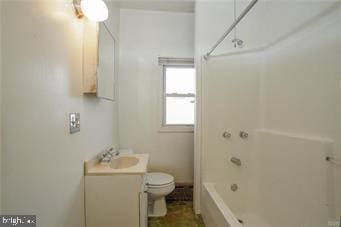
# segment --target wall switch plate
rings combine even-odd
[[[69,124],[70,134],[72,134],[80,131],[80,113],[69,113]]]

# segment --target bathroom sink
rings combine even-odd
[[[90,176],[110,175],[121,174],[143,174],[147,173],[147,166],[149,158],[149,154],[119,154],[118,156],[114,156],[111,160],[110,164],[106,163],[99,162],[98,155],[94,156],[93,158],[85,162],[85,175]]]
[[[110,166],[110,168],[115,169],[119,169],[128,168],[137,165],[139,163],[139,159],[135,157],[130,156],[128,157],[120,157],[112,159]]]

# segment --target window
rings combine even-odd
[[[194,126],[195,104],[195,70],[193,65],[178,66],[170,65],[164,65],[164,78],[163,101],[163,126]]]

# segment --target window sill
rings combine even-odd
[[[193,133],[194,131],[194,126],[165,126],[161,127],[158,131],[160,133]]]

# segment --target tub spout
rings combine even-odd
[[[232,163],[238,166],[241,166],[241,160],[235,157],[232,157],[230,160]]]

